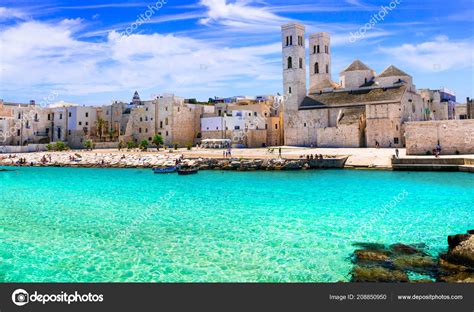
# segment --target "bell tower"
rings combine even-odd
[[[330,39],[330,35],[325,32],[319,32],[311,35],[309,39],[309,58],[310,62],[309,66],[310,74],[310,82],[309,93],[311,94],[319,92],[326,88],[330,88],[332,83],[331,74],[331,62]]]
[[[306,66],[305,35],[305,29],[304,25],[297,23],[292,23],[282,26],[283,72],[283,85],[284,90],[283,94],[286,96],[285,107],[286,110],[297,111],[299,106],[307,95],[306,82]]]

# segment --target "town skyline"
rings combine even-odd
[[[393,8],[381,15],[381,7],[390,7],[391,1],[358,1],[350,0],[335,4],[324,1],[313,2],[303,1],[289,5],[276,1],[267,2],[210,0],[173,2],[167,1],[133,3],[127,2],[104,3],[93,1],[86,5],[75,5],[70,1],[46,1],[39,5],[29,1],[2,1],[0,8],[0,43],[7,48],[2,52],[0,86],[0,97],[8,102],[27,102],[33,99],[39,102],[56,91],[58,101],[97,106],[107,104],[114,100],[129,100],[134,91],[138,91],[143,99],[151,99],[155,94],[170,93],[187,98],[206,100],[215,96],[257,95],[282,93],[280,42],[279,26],[287,22],[295,21],[307,24],[308,32],[325,31],[331,33],[333,50],[333,80],[338,81],[338,74],[355,59],[359,59],[379,73],[392,64],[414,76],[418,88],[438,89],[444,87],[453,90],[461,103],[472,94],[473,77],[472,64],[473,30],[472,11],[467,0],[441,6],[436,0],[427,5],[417,1],[406,2],[397,0]],[[354,36],[365,23],[374,23],[363,37],[354,40]]]

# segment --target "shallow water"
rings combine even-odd
[[[236,172],[204,171],[195,176],[155,175],[149,170],[49,168],[19,168],[16,172],[0,172],[0,282],[313,282],[328,282],[347,281],[351,267],[350,256],[356,242],[401,243],[426,243],[427,250],[434,255],[447,248],[447,235],[474,230],[474,175],[463,173],[428,173],[342,170],[285,172]]]

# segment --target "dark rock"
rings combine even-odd
[[[368,250],[386,250],[386,246],[382,244],[376,243],[372,243],[356,242],[358,243],[354,243],[353,246]]]
[[[439,258],[438,264],[441,271],[444,272],[462,272],[467,271],[470,269],[468,267],[461,265],[451,263],[447,260],[444,258],[446,258],[446,254],[441,254]]]
[[[446,256],[446,260],[452,263],[465,266],[474,271],[474,236],[470,235],[468,239],[461,242],[455,247],[449,250]]]
[[[460,272],[455,274],[449,275],[441,275],[438,279],[438,281],[442,282],[453,283],[474,283],[474,273],[472,272]]]
[[[394,253],[400,255],[411,255],[420,254],[425,255],[427,254],[423,251],[410,245],[400,244],[395,244],[390,246],[390,250]]]
[[[405,271],[409,271],[427,274],[432,274],[438,271],[437,264],[431,257],[423,255],[406,255],[398,257],[393,260],[393,264],[395,268],[401,270]]]
[[[450,249],[453,248],[454,248],[460,244],[462,242],[469,239],[472,236],[469,234],[457,234],[459,235],[448,236],[448,244]]]
[[[474,235],[474,230],[470,230],[466,233],[473,235]]]
[[[356,250],[354,254],[356,263],[365,262],[385,262],[390,261],[389,252],[382,250]]]
[[[405,272],[397,270],[391,270],[381,267],[364,267],[356,266],[351,273],[352,277],[351,282],[381,282],[400,283],[409,281],[407,274]]]

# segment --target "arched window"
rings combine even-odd
[[[316,61],[314,70],[315,74],[319,74],[319,63],[317,62]]]
[[[318,45],[317,48],[317,52],[319,55],[320,51],[320,45]]]
[[[292,69],[293,65],[292,67],[292,57],[288,57],[288,69]]]
[[[329,66],[330,65],[326,64],[326,73],[329,74]]]
[[[292,92],[292,88],[290,86],[289,88],[289,94],[293,93]]]
[[[303,67],[303,60],[301,57],[299,60],[299,68],[302,69]]]

